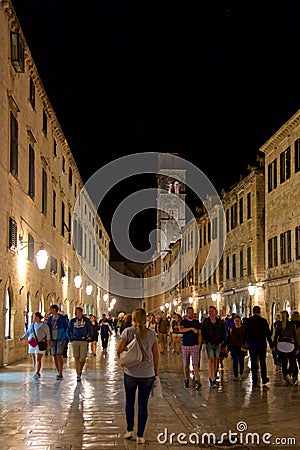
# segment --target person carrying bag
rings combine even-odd
[[[148,403],[154,381],[158,375],[159,355],[158,341],[155,331],[146,328],[146,322],[147,318],[146,311],[142,308],[138,308],[132,312],[132,327],[125,328],[120,337],[117,347],[117,356],[120,360],[122,354],[135,338],[137,341],[143,356],[141,361],[133,366],[129,367],[123,364],[124,378],[124,385],[126,397],[126,404],[125,408],[127,427],[127,431],[123,436],[127,439],[133,439],[134,433],[135,399],[137,389],[138,391],[138,414],[137,435],[136,444],[145,444],[144,433],[148,416]]]
[[[32,356],[33,364],[35,371],[33,378],[35,379],[39,379],[41,375],[41,366],[42,358],[46,350],[50,348],[50,330],[48,325],[46,322],[42,322],[43,317],[40,312],[35,312],[33,315],[33,322],[29,328],[19,340],[19,341],[23,341],[24,339],[28,339],[28,353]]]

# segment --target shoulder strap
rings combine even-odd
[[[34,322],[33,325],[33,331],[37,342],[39,342],[37,336],[34,325]]]

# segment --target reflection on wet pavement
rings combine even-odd
[[[267,449],[300,448],[300,437],[298,429],[298,414],[300,403],[300,387],[286,386],[281,379],[281,373],[276,373],[271,354],[267,360],[270,384],[252,389],[249,362],[246,366],[245,381],[233,382],[230,356],[225,362],[225,367],[220,373],[220,386],[216,389],[209,388],[206,355],[202,352],[200,376],[203,387],[198,392],[192,386],[188,389],[183,389],[183,375],[181,355],[172,355],[171,350],[161,357],[161,377],[164,395],[162,399],[150,398],[148,422],[145,435],[147,444],[137,446],[135,441],[129,441],[122,438],[126,428],[124,409],[125,403],[122,372],[117,361],[115,352],[117,337],[111,337],[107,353],[102,352],[99,342],[97,357],[89,355],[81,383],[77,383],[74,363],[71,353],[65,363],[63,380],[57,381],[52,356],[44,356],[42,376],[39,380],[32,380],[33,369],[29,357],[20,363],[0,369],[0,405],[1,409],[0,424],[0,450],[29,449],[41,450],[64,449],[128,449],[145,447],[154,450],[164,448],[176,450],[180,448],[251,448]],[[180,441],[179,433],[185,433],[186,445]],[[239,441],[233,446],[237,435]],[[231,431],[232,437],[228,440]]]

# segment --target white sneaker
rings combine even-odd
[[[133,431],[127,431],[124,435],[123,437],[126,439],[132,439],[133,437]]]
[[[136,442],[138,444],[145,444],[145,442],[146,442],[144,437],[137,437]]]

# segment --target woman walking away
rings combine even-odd
[[[50,348],[50,331],[49,327],[46,322],[42,322],[43,317],[40,312],[35,312],[33,315],[33,321],[29,328],[19,340],[22,341],[26,338],[30,340],[32,338],[39,341],[46,340],[48,351]],[[38,344],[34,347],[29,344],[28,347],[28,353],[32,356],[33,364],[35,372],[33,376],[34,379],[39,379],[41,375],[41,366],[42,358],[46,351],[40,350]]]
[[[124,368],[124,383],[126,398],[126,407],[125,407],[127,426],[127,431],[124,436],[125,439],[133,439],[135,404],[135,395],[138,388],[138,405],[137,444],[144,444],[145,440],[143,436],[147,421],[148,415],[148,402],[155,376],[158,376],[159,356],[158,341],[154,331],[146,328],[146,310],[139,308],[132,312],[132,327],[125,328],[120,338],[117,348],[117,353],[118,359],[128,343],[136,336],[143,354],[143,360],[138,364],[129,368]]]
[[[276,327],[275,334],[275,345],[280,355],[282,364],[282,374],[288,385],[298,385],[298,371],[296,357],[299,351],[299,346],[297,341],[296,328],[295,324],[289,320],[289,313],[285,310],[281,312],[282,320],[280,324]],[[290,373],[293,377],[291,379]]]

